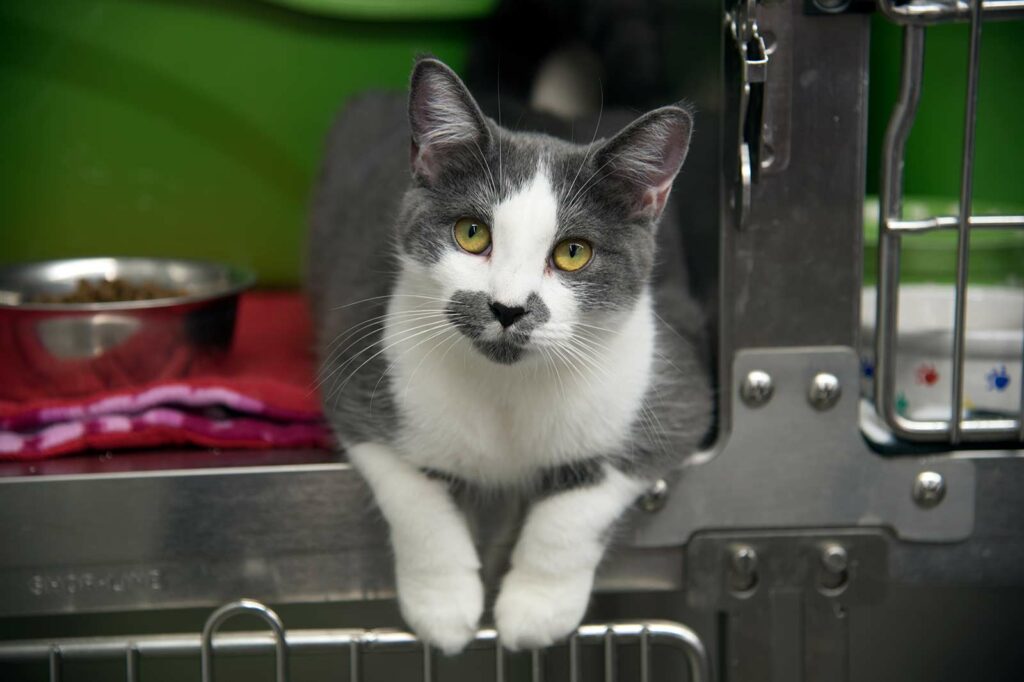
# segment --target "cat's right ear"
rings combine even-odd
[[[485,118],[465,85],[449,67],[436,58],[419,58],[414,68],[411,79],[409,107],[409,116],[412,135],[410,157],[413,173],[428,182],[434,181],[448,163],[455,161],[463,154],[477,154],[487,148],[490,134]]]

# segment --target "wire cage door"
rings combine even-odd
[[[973,216],[972,199],[982,20],[1024,19],[1024,3],[1020,0],[977,0],[945,2],[918,0],[899,5],[893,0],[880,0],[880,10],[890,19],[905,26],[900,92],[885,135],[881,184],[879,253],[875,351],[875,402],[878,413],[897,436],[911,441],[946,442],[952,445],[973,442],[1024,442],[1024,381],[1020,381],[1020,401],[1016,416],[988,416],[966,417],[963,410],[968,269],[971,231],[979,229],[1024,230],[1024,215]],[[899,321],[900,266],[902,240],[933,231],[956,231],[957,237],[950,403],[950,418],[911,418],[901,413],[896,390],[896,364]],[[903,218],[903,173],[906,143],[916,116],[921,95],[925,58],[925,35],[927,26],[958,21],[968,21],[970,31],[966,101],[958,215],[912,220]]]

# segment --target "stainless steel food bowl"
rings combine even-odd
[[[186,373],[198,360],[225,352],[231,343],[239,294],[253,284],[254,276],[247,271],[220,264],[188,260],[143,258],[83,258],[19,264],[0,268],[0,398],[16,399],[27,386],[45,386],[57,396],[132,385],[159,379],[174,379]],[[78,303],[38,303],[40,297],[67,294],[74,291],[80,279],[92,282],[117,279],[182,291],[182,296],[127,301]]]

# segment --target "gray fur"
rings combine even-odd
[[[657,231],[658,216],[645,212],[639,191],[652,167],[638,158],[667,145],[685,157],[691,117],[686,108],[666,107],[643,116],[611,140],[580,146],[541,134],[509,131],[482,114],[456,77],[456,95],[465,112],[457,141],[431,148],[431,155],[420,155],[421,145],[437,120],[422,110],[431,106],[418,79],[440,76],[422,65],[415,71],[410,115],[402,95],[371,93],[352,101],[333,126],[312,207],[307,276],[324,379],[322,391],[326,413],[344,445],[370,440],[391,443],[401,427],[383,354],[372,357],[381,348],[380,325],[370,321],[383,314],[396,274],[399,250],[422,263],[433,263],[453,247],[452,224],[468,214],[490,223],[493,204],[521,188],[534,175],[540,155],[547,159],[551,181],[560,198],[557,240],[568,237],[583,238],[596,245],[594,261],[568,279],[586,311],[595,316],[629,308],[648,287],[663,325],[658,332],[658,379],[634,428],[632,451],[593,455],[639,477],[658,477],[697,449],[711,427],[713,405],[703,316],[688,292],[678,229],[671,202],[665,211],[666,228]],[[508,341],[500,345],[480,339],[479,328],[490,314],[482,293],[459,292],[447,305],[448,317],[488,358],[507,365],[517,362],[531,330],[551,314],[535,294],[526,307],[531,311],[514,325]],[[559,481],[591,480],[560,474]],[[665,163],[682,163],[681,156]]]
[[[521,358],[532,331],[551,319],[548,308],[536,293],[530,295],[524,307],[527,313],[520,319],[499,339],[491,340],[482,338],[484,326],[493,321],[493,314],[489,309],[489,300],[481,291],[456,291],[447,307],[449,318],[453,325],[474,342],[474,346],[482,353],[494,361],[503,364],[513,364]]]

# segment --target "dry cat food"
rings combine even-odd
[[[94,280],[78,279],[75,290],[65,294],[40,294],[32,298],[33,303],[89,303],[149,300],[178,297],[187,295],[183,289],[164,286],[149,280],[136,282],[119,278],[109,280]]]

